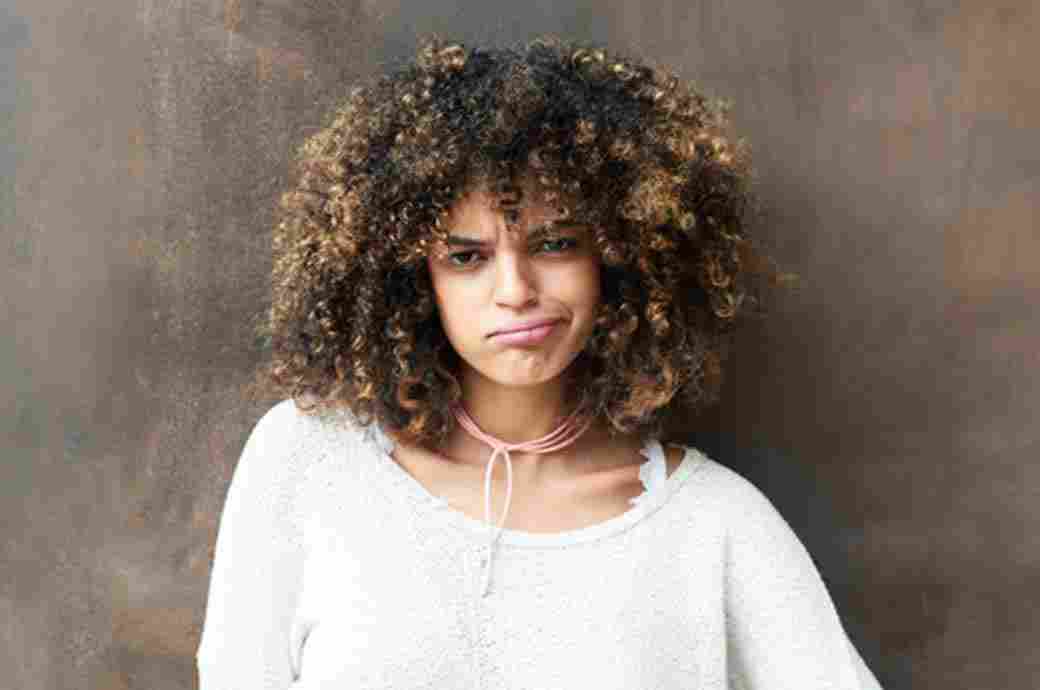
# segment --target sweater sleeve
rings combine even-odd
[[[726,587],[727,651],[731,686],[743,690],[880,690],[880,686],[845,632],[825,585],[809,554],[788,524],[769,501],[753,484],[734,472],[725,470],[730,477],[727,505]]]
[[[291,399],[271,408],[252,429],[229,484],[218,528],[203,627],[196,658],[200,690],[286,690],[299,675],[299,653],[303,631],[293,624],[302,567],[302,540],[294,518],[294,500],[300,440],[298,414]]]

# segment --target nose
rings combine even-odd
[[[494,297],[496,304],[505,307],[518,308],[527,306],[537,300],[537,287],[531,265],[522,252],[498,251],[496,255]]]

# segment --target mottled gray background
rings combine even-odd
[[[808,541],[872,667],[891,687],[1032,689],[1040,675],[1039,429],[1031,417],[1038,407],[1040,260],[1040,94],[1036,79],[1040,9],[1031,0],[781,0],[529,0],[386,0],[5,0],[0,7],[0,550],[0,689],[190,689],[219,511],[245,435],[270,402],[245,400],[243,387],[264,349],[254,330],[270,264],[269,233],[274,201],[285,182],[287,154],[352,80],[408,56],[418,31],[505,43],[544,31],[598,40],[668,64],[734,104],[736,117],[757,152],[760,186],[778,259],[803,278],[767,321],[744,330],[723,405],[690,425],[717,453],[756,477]]]

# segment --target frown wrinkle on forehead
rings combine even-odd
[[[576,231],[582,227],[576,222],[568,220],[552,220],[533,225],[526,229],[527,238],[532,239],[556,231],[567,229]],[[446,239],[447,245],[473,247],[481,247],[494,243],[490,240],[486,240],[467,235],[455,234],[449,234]],[[507,227],[507,231],[524,231],[519,227]],[[458,231],[465,233],[465,228]],[[474,230],[473,234],[477,234]]]

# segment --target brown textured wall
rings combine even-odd
[[[269,221],[290,150],[350,81],[410,52],[416,31],[508,42],[545,31],[604,41],[667,63],[736,104],[735,113],[757,154],[766,219],[780,259],[803,278],[770,319],[743,332],[724,403],[698,426],[791,456],[833,502],[853,586],[837,603],[881,650],[875,668],[883,678],[912,677],[914,688],[1032,688],[1040,674],[1040,547],[1037,543],[1040,432],[1031,417],[1040,402],[1040,227],[1040,91],[1035,88],[1040,10],[1029,0],[949,3],[930,0],[761,3],[754,0],[558,0],[533,3],[345,0],[149,0],[85,3],[68,0],[14,0],[0,11],[0,405],[0,688],[190,688],[218,512],[245,434],[268,404],[243,399],[243,385],[264,350],[252,328],[265,295]]]

